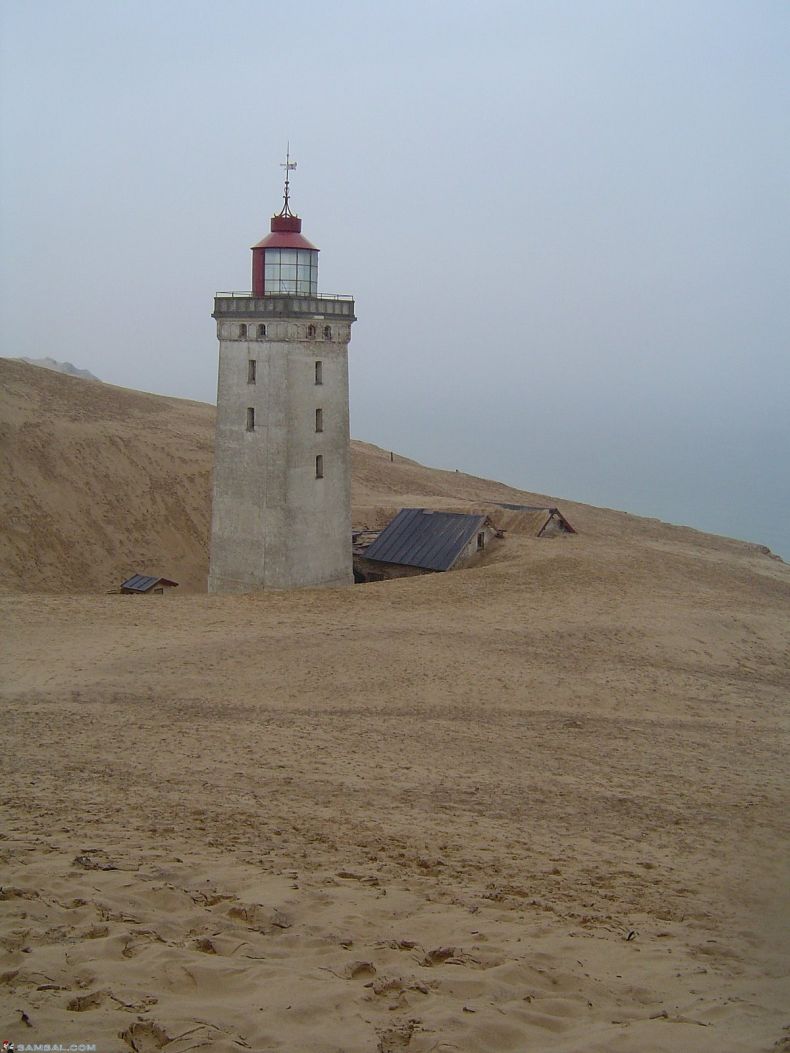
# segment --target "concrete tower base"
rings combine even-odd
[[[227,294],[216,297],[214,314],[220,345],[209,591],[216,593],[244,592],[257,589],[347,585],[353,582],[351,543],[351,472],[348,397],[348,347],[355,306],[350,298],[320,296]]]

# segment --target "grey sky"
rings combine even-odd
[[[298,164],[292,196],[308,237],[321,247],[321,289],[355,294],[358,318],[351,345],[352,433],[427,461],[499,478],[522,486],[765,541],[790,559],[789,288],[790,4],[783,2],[642,2],[396,3],[8,2],[2,10],[2,354],[68,359],[113,383],[210,401],[215,395],[217,346],[210,314],[214,290],[250,288],[250,253],[281,201],[281,157],[288,137]]]

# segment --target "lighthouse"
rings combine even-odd
[[[218,593],[352,584],[350,491],[351,481],[348,381],[348,345],[355,316],[352,296],[318,293],[318,248],[302,234],[302,219],[290,209],[290,173],[297,166],[286,154],[283,208],[270,221],[270,232],[252,248],[252,291],[217,293],[213,305],[219,343],[217,414],[208,592]]]

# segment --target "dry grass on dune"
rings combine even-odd
[[[788,735],[790,570],[754,546],[561,500],[578,536],[547,541],[514,534],[476,570],[342,589],[230,597],[182,594],[162,600],[61,593],[88,586],[67,558],[75,540],[108,575],[146,544],[151,558],[182,559],[182,575],[197,590],[204,572],[211,409],[120,390],[28,372],[9,374],[12,481],[21,519],[2,550],[17,589],[61,591],[60,595],[4,595],[4,790],[0,1028],[18,1041],[95,1041],[102,1050],[308,1050],[317,1053],[517,1053],[770,1052],[787,1048],[788,841],[786,760]],[[489,481],[427,469],[356,442],[353,479],[356,521],[408,503],[458,508],[533,497]],[[125,493],[136,484],[148,497],[148,514],[135,519]],[[46,509],[34,543],[19,530]],[[100,531],[85,510],[96,505],[108,528]],[[158,503],[168,482],[178,506]]]

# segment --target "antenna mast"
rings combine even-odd
[[[287,142],[286,162],[279,164],[285,171],[284,196],[284,204],[280,216],[291,216],[295,215],[290,211],[289,198],[290,191],[289,184],[289,180],[290,172],[297,168],[297,161],[290,161],[290,143]]]

